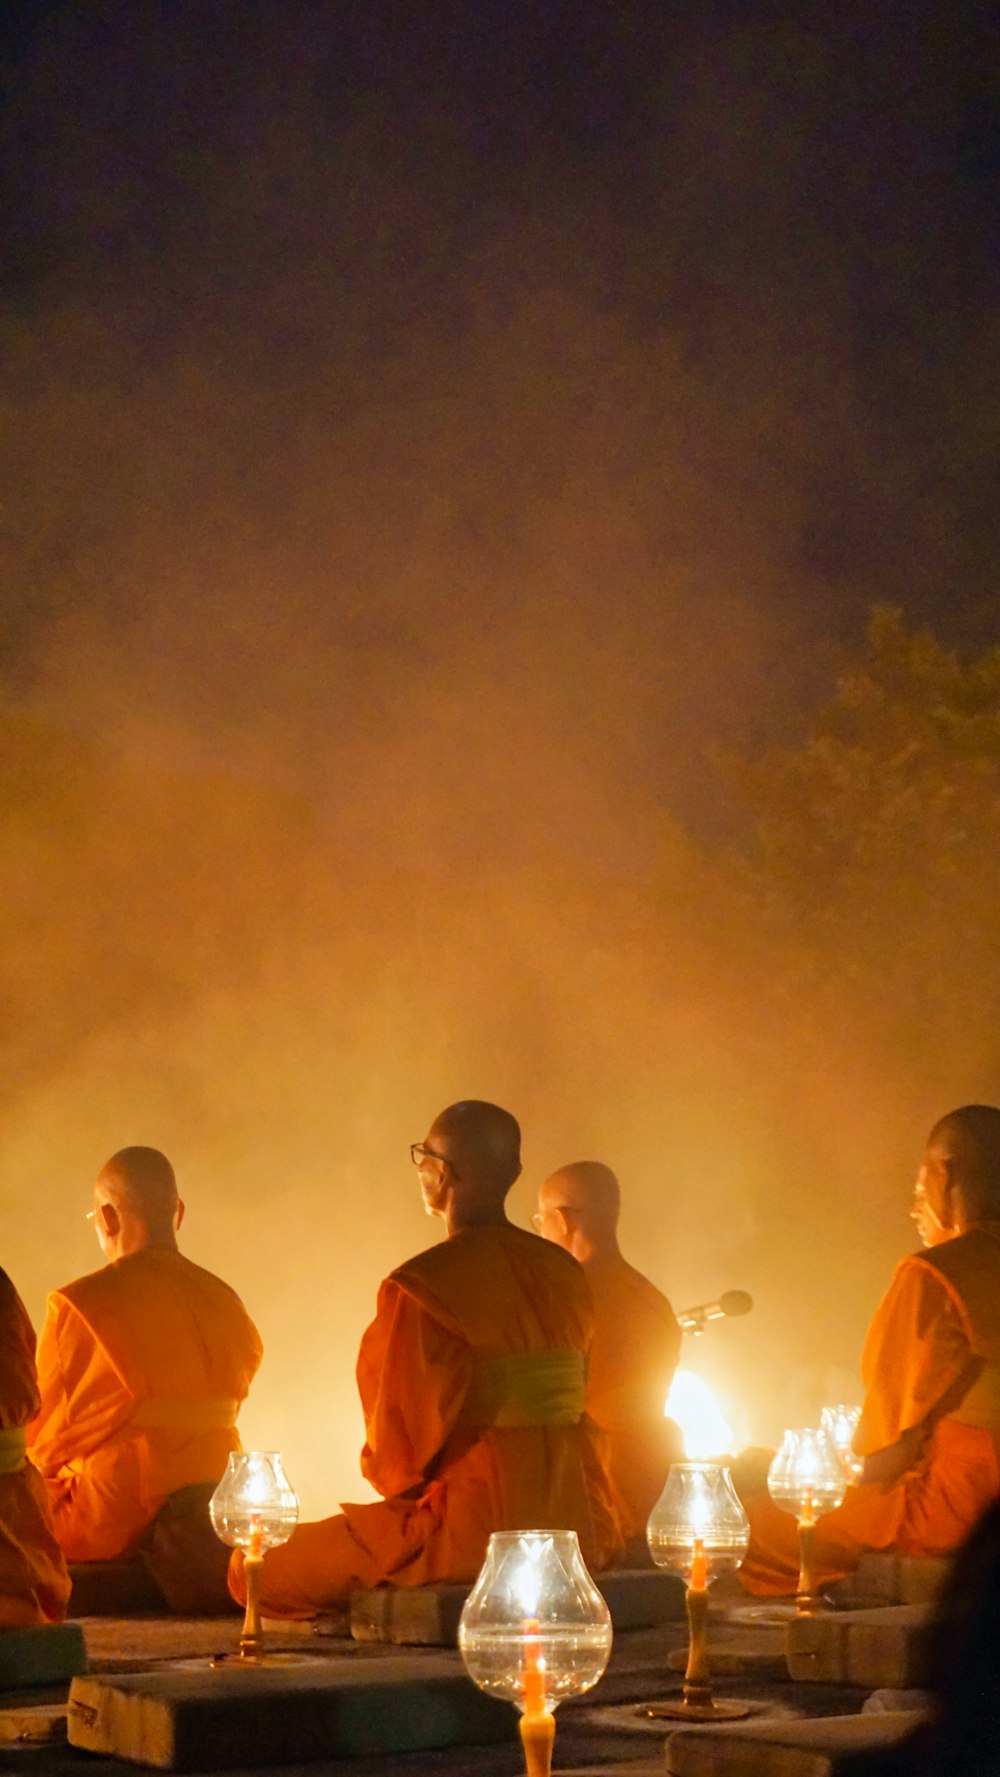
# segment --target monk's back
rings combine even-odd
[[[536,1236],[509,1224],[499,1227],[463,1231],[398,1268],[391,1278],[477,1354],[558,1349],[589,1350],[594,1314],[584,1270],[569,1255]]]
[[[246,1392],[248,1363],[252,1374],[259,1360],[259,1345],[239,1297],[226,1283],[173,1249],[150,1248],[93,1272],[58,1292],[89,1324],[122,1385],[135,1399],[198,1392],[241,1398]]]

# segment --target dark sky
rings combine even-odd
[[[189,1250],[244,1289],[270,1351],[249,1435],[290,1449],[322,1510],[357,1486],[352,1365],[380,1276],[432,1235],[416,1205],[405,1151],[445,1102],[473,1093],[510,1104],[525,1125],[520,1221],[544,1172],[588,1154],[620,1169],[627,1247],[680,1304],[748,1286],[759,1306],[738,1330],[746,1433],[769,1436],[853,1361],[890,1262],[912,1239],[904,1204],[923,1132],[954,1097],[996,1096],[991,1047],[972,1012],[945,1057],[930,1025],[891,1040],[871,1033],[863,982],[841,1028],[824,1018],[795,959],[770,958],[725,874],[703,873],[678,819],[710,839],[720,831],[714,751],[796,736],[876,601],[894,602],[951,646],[982,651],[998,643],[995,34],[976,4],[503,3],[74,3],[3,13],[0,714],[5,734],[0,882],[5,1009],[0,1166],[14,1210],[3,1251],[35,1314],[47,1289],[95,1261],[80,1213],[97,1166],[124,1141],[149,1141],[172,1154],[188,1195]],[[825,1257],[789,1378],[789,1310],[815,1250]],[[52,1207],[51,1243],[37,1239],[40,1200]],[[317,1388],[334,1412],[311,1423]]]
[[[440,539],[500,570],[488,603],[518,624],[511,560],[554,505],[573,519],[613,504],[625,536],[588,539],[593,571],[548,595],[575,608],[586,634],[610,597],[608,556],[625,544],[635,634],[656,651],[679,645],[646,570],[698,555],[712,584],[690,588],[695,604],[735,602],[764,630],[746,647],[766,653],[778,630],[795,661],[768,679],[779,707],[785,679],[800,693],[818,640],[857,638],[869,603],[894,599],[963,646],[995,636],[996,170],[989,92],[997,44],[984,6],[958,3],[820,6],[616,4],[262,5],[79,4],[12,8],[6,29],[4,290],[13,331],[13,396],[28,405],[10,448],[44,455],[46,474],[12,497],[15,565],[3,659],[16,671],[69,601],[142,622],[122,540],[170,524],[194,495],[278,547],[295,525],[318,445],[368,487],[378,453],[378,525],[406,550],[434,498]],[[30,412],[39,378],[74,402],[90,447],[78,468],[67,419]],[[470,601],[452,589],[389,624],[396,645]],[[146,403],[160,452],[123,436],[115,418]],[[720,528],[744,585],[711,556]],[[31,573],[23,573],[20,526],[30,531]],[[748,661],[747,703],[759,703],[760,686]],[[51,568],[76,557],[69,587]],[[83,586],[82,555],[101,583]]]

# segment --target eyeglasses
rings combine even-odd
[[[410,1145],[410,1154],[412,1163],[418,1168],[428,1160],[434,1160],[447,1167],[451,1167],[451,1162],[444,1156],[429,1148],[425,1143],[415,1142]]]
[[[85,1212],[85,1220],[89,1223],[93,1223],[97,1213],[95,1208]]]

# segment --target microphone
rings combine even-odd
[[[731,1290],[722,1294],[718,1300],[695,1306],[677,1313],[676,1318],[683,1331],[697,1335],[703,1331],[707,1322],[722,1318],[742,1316],[750,1312],[754,1301],[748,1292],[741,1290]]]

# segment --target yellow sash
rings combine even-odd
[[[578,1423],[584,1408],[585,1368],[583,1354],[576,1350],[555,1350],[505,1355],[479,1361],[476,1367],[462,1417],[477,1426],[491,1426],[503,1429],[533,1425],[562,1425]]]
[[[966,1425],[1000,1432],[1000,1364],[986,1362],[978,1377],[959,1404],[947,1417]]]
[[[17,1427],[0,1431],[0,1476],[14,1474],[24,1468],[26,1460],[26,1432],[24,1427]]]
[[[239,1403],[235,1399],[219,1398],[171,1397],[149,1397],[137,1403],[131,1417],[130,1425],[144,1429],[161,1429],[192,1433],[232,1428],[236,1423]]]

